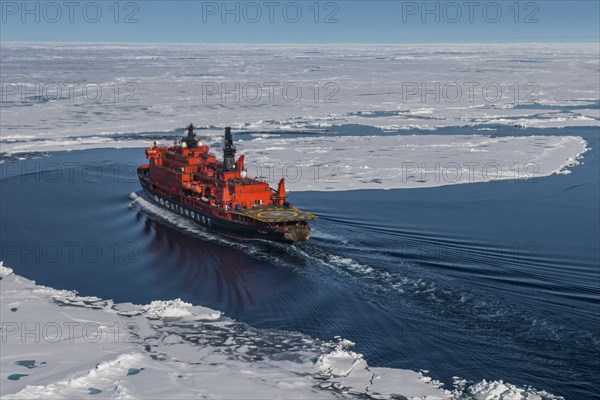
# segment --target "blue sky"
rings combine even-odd
[[[0,30],[1,40],[10,41],[144,42],[153,43],[167,42],[212,43],[425,43],[524,42],[600,42],[600,2],[596,0],[584,1],[541,0],[537,1],[393,1],[280,1],[276,0],[240,1],[205,1],[201,0],[173,1],[148,0],[134,1],[96,0],[92,1],[66,0],[46,1],[0,0],[1,21]]]

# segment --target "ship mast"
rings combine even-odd
[[[196,137],[195,131],[194,133],[195,127],[191,123],[187,128],[187,136],[181,141],[186,144],[187,148],[193,148],[197,147],[198,140],[197,142]]]

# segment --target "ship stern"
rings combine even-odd
[[[311,236],[312,231],[309,225],[307,224],[300,226],[293,226],[287,231],[283,233],[283,238],[287,241],[292,243],[299,242],[303,242],[308,240]]]

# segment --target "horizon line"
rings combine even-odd
[[[416,46],[439,45],[537,45],[541,44],[546,45],[586,44],[600,44],[600,41],[578,41],[568,42],[534,41],[494,42],[424,42],[402,43],[386,43],[364,42],[325,42],[321,43],[307,42],[152,42],[88,41],[50,41],[14,40],[0,40],[0,45],[5,44],[98,44],[110,44],[117,45],[121,44],[152,45],[232,45],[257,45],[280,46],[287,46],[291,45],[298,46],[331,46],[346,45],[399,46]]]

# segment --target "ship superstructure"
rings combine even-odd
[[[155,203],[180,214],[207,228],[227,231],[231,233],[286,242],[305,241],[311,236],[311,228],[307,222],[317,217],[294,207],[288,202],[284,178],[279,181],[277,189],[272,189],[266,181],[248,177],[244,165],[244,156],[235,157],[236,152],[230,127],[225,128],[223,150],[223,161],[219,161],[216,157],[202,141],[197,139],[194,126],[190,124],[187,128],[187,135],[170,147],[159,147],[156,143],[145,152],[150,163],[138,167],[138,176],[144,189]]]

